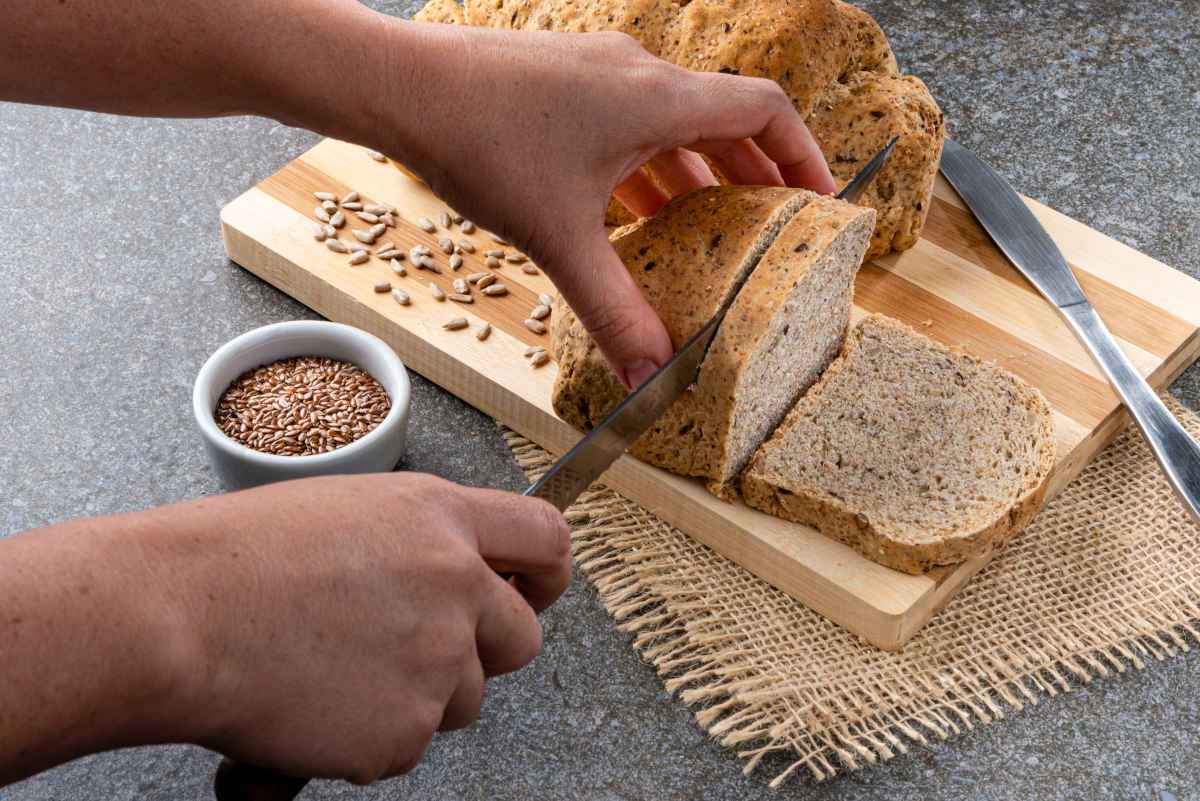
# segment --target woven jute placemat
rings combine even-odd
[[[700,726],[746,759],[747,774],[768,754],[783,753],[787,768],[771,779],[773,787],[802,767],[819,780],[906,752],[914,744],[947,737],[1088,681],[1172,655],[1200,639],[1195,623],[1200,617],[1200,530],[1173,496],[1139,433],[1129,430],[1109,447],[898,654],[876,649],[609,489],[596,485],[569,510],[575,560],[621,628],[634,634],[635,648],[658,669],[667,689],[694,708]],[[546,451],[508,430],[505,439],[528,475],[536,476],[553,462]],[[1167,399],[1193,436],[1200,434],[1200,417]]]

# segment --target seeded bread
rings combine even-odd
[[[729,500],[736,492],[736,478],[742,467],[804,389],[811,385],[840,349],[849,316],[853,278],[867,246],[874,219],[873,211],[804,192],[765,188],[723,187],[697,191],[671,203],[655,218],[625,227],[613,243],[642,290],[663,319],[676,347],[703,325],[719,307],[742,275],[752,270],[713,341],[696,382],[631,449],[639,458],[677,473],[708,478],[710,491]],[[554,409],[564,419],[585,431],[595,425],[627,394],[586,332],[562,303],[553,318],[553,344],[560,368],[553,395]]]
[[[742,498],[750,505],[778,517],[811,525],[863,553],[868,558],[903,572],[918,573],[937,565],[958,563],[998,546],[1030,521],[1041,505],[1055,454],[1050,410],[1042,394],[1002,368],[949,349],[888,318],[874,314],[854,327],[841,354],[788,414],[783,423],[755,455],[741,477]]]
[[[839,0],[698,0],[665,2],[635,0],[466,0],[465,10],[449,11],[453,0],[432,0],[432,15],[475,25],[516,29],[579,32],[614,30],[631,35],[653,54],[686,68],[769,78],[779,83],[812,129],[835,176],[845,182],[895,135],[901,137],[898,147],[860,203],[877,210],[877,228],[869,249],[868,259],[913,246],[927,216],[944,134],[944,122],[940,110],[921,80],[901,75],[885,35],[870,14]],[[614,201],[605,213],[607,225],[626,224],[633,216]]]

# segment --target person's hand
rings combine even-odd
[[[734,183],[803,186],[826,194],[837,190],[819,148],[781,87],[769,80],[684,70],[650,55],[632,38],[618,33],[568,34],[503,31],[468,27],[398,23],[386,27],[390,37],[366,46],[400,48],[408,72],[381,80],[370,133],[373,145],[415,169],[453,207],[520,246],[548,273],[626,384],[636,385],[670,357],[673,349],[663,326],[636,287],[609,244],[602,220],[612,193],[639,215],[651,215],[674,195],[716,182],[698,153],[706,154]],[[649,161],[664,192],[640,170]]]
[[[201,632],[201,657],[188,683],[188,704],[178,718],[189,727],[179,738],[199,742],[236,759],[296,776],[344,778],[362,783],[405,772],[418,763],[436,730],[463,728],[478,717],[486,677],[517,670],[540,651],[542,631],[535,615],[559,597],[570,579],[568,530],[559,512],[544,502],[492,490],[468,489],[426,475],[400,474],[322,478],[290,482],[143,513],[182,535],[165,538],[163,549],[194,540],[185,559],[154,557],[154,563],[183,565],[165,578],[179,588],[181,615]]]

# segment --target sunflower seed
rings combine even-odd
[[[522,264],[527,260],[526,256],[520,253],[515,252],[507,254],[504,258],[508,262],[514,264]]]
[[[444,253],[448,255],[453,253],[454,247],[452,240],[447,237],[438,238],[438,248]]]
[[[399,288],[394,288],[391,293],[394,300],[400,305],[405,306],[410,305],[411,301],[409,295],[403,290]]]
[[[456,330],[460,330],[468,327],[468,321],[464,318],[460,317],[458,318],[454,318],[444,323],[442,327],[446,330],[452,331]]]
[[[363,210],[363,204],[359,202],[353,201],[344,202],[340,205],[344,210],[357,211]]]
[[[430,271],[436,274],[440,274],[441,270],[433,259],[427,256],[421,256],[413,263],[416,268]]]
[[[477,286],[481,291],[487,288],[498,281],[496,275],[489,273],[485,273],[482,278],[476,281]]]
[[[454,224],[461,224],[464,220],[464,216],[456,211],[451,210],[450,215],[451,219]]]
[[[388,292],[392,289],[390,282],[385,281],[375,282],[374,291],[381,294]]]
[[[484,252],[483,256],[490,258],[502,259],[505,258],[505,251],[498,249],[492,249]]]
[[[470,294],[468,282],[461,278],[458,278],[453,281],[453,286],[456,292],[462,294]]]
[[[330,219],[329,224],[336,229],[343,227],[346,221],[344,213],[340,210],[332,215]]]
[[[353,253],[364,252],[369,254],[368,249],[364,246],[360,244],[349,245],[349,251]]]
[[[355,191],[350,191],[342,200],[343,207],[347,202],[356,202],[360,200],[360,196],[359,192]]]
[[[490,335],[492,328],[490,323],[484,322],[480,328],[476,330],[475,335],[477,340],[482,341],[486,340]]]
[[[370,230],[373,238],[377,238],[383,235],[386,231],[387,226],[382,223],[380,223],[373,226]]]
[[[438,216],[438,221],[442,228],[449,229],[452,223],[450,214],[444,211],[441,211]]]
[[[385,163],[387,160],[385,156],[381,153],[372,149],[368,149],[367,152],[369,156],[373,159],[378,162]]]
[[[324,228],[327,238],[336,238],[337,234],[337,230],[331,225],[325,224]]]
[[[449,259],[449,265],[451,269],[456,271],[463,266],[463,257],[457,254],[452,254]]]
[[[379,223],[379,217],[373,213],[363,211],[361,212],[355,212],[355,216],[361,220],[370,224],[375,224]]]
[[[550,315],[551,310],[548,306],[542,305],[538,305],[532,309],[529,316],[535,320],[543,320]]]
[[[479,283],[484,277],[491,277],[494,282],[495,278],[490,273],[482,272],[468,274],[467,279],[468,283],[473,284]]]
[[[352,254],[348,262],[352,265],[359,265],[368,261],[371,255],[365,251],[359,251]]]
[[[522,272],[526,274],[533,275],[537,275],[538,271],[537,267],[531,263],[526,263],[521,265]]]
[[[369,203],[365,204],[364,211],[371,214],[380,215],[388,213],[389,211],[388,207],[379,204]]]
[[[445,293],[434,283],[430,282],[428,285],[431,293],[436,300],[440,302],[445,301],[446,297]]]
[[[432,254],[431,249],[427,246],[423,244],[417,244],[412,247],[412,251],[416,252],[419,255],[423,255],[428,256]]]
[[[490,296],[502,296],[508,294],[508,288],[503,283],[495,283],[482,289],[483,294]]]
[[[321,205],[322,209],[327,213],[331,215],[337,212],[338,208],[337,204],[331,201],[324,201]]]
[[[337,239],[330,238],[325,241],[326,247],[330,250],[337,253],[347,253],[349,251],[346,245]]]
[[[470,294],[453,293],[448,296],[453,301],[466,304],[471,304],[474,302],[474,298]]]
[[[428,233],[433,233],[436,231],[436,227],[434,223],[426,217],[422,216],[416,221],[419,228]]]
[[[376,238],[371,229],[353,229],[351,232],[356,239],[361,242],[367,244],[372,244]]]
[[[523,354],[526,359],[540,352],[545,352],[545,347],[538,345],[534,345],[527,347]]]
[[[457,244],[457,248],[462,252],[470,254],[474,254],[476,251],[474,244],[465,239],[460,239]]]
[[[494,269],[498,269],[503,265],[498,258],[492,257],[488,257],[485,263],[488,268]]]
[[[474,232],[476,227],[472,221],[468,220],[463,220],[460,225],[460,230],[465,234],[470,234]]]
[[[324,223],[330,222],[331,217],[320,205],[314,209],[314,214],[317,219]]]
[[[389,259],[391,268],[399,276],[404,278],[407,274],[407,270],[397,258]]]
[[[317,223],[313,223],[313,237],[318,242],[323,242],[327,238],[327,234],[324,225]]]
[[[510,243],[502,237],[495,233],[490,233],[489,235],[492,240],[497,243],[503,245],[509,245]]]
[[[403,258],[403,254],[400,251],[393,249],[376,249],[376,256],[382,260],[389,261],[395,259]]]
[[[530,362],[530,366],[535,369],[544,365],[550,361],[550,357],[548,353],[544,351],[532,355]]]
[[[328,201],[336,203],[338,199],[336,194],[325,192],[314,192],[314,197],[321,201]]]
[[[543,323],[537,320],[531,319],[526,319],[524,322],[525,327],[532,332],[536,334],[545,334],[547,329]]]
[[[389,212],[385,214],[380,217],[382,223],[389,227],[396,228],[396,220],[393,214]]]

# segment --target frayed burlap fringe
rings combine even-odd
[[[899,653],[887,653],[870,646],[619,495],[596,485],[569,510],[576,561],[622,629],[634,635],[636,649],[659,670],[667,689],[695,708],[697,720],[710,734],[745,758],[747,774],[768,754],[782,753],[787,767],[770,782],[775,787],[801,766],[819,780],[906,752],[912,744],[947,738],[1083,682],[1171,656],[1199,638],[1194,622],[1200,619],[1200,531],[1173,496],[1139,434],[1129,431],[1108,449]],[[522,467],[533,477],[551,464],[544,450],[507,430],[505,436]],[[1169,401],[1194,437],[1200,432],[1200,418]]]

